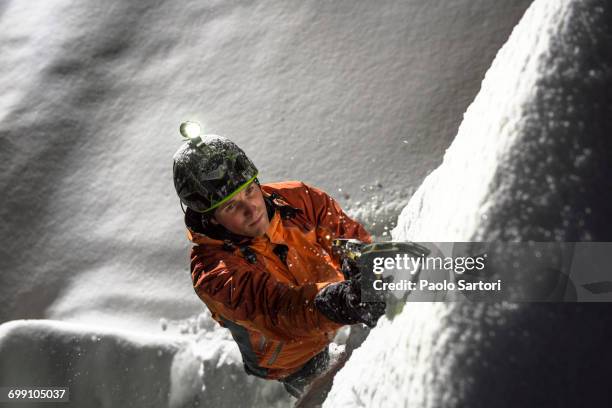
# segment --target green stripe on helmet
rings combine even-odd
[[[233,192],[224,198],[220,201],[216,203],[202,213],[206,213],[215,209],[226,202],[230,200],[236,195],[244,189],[256,179],[258,175],[258,173],[255,174],[255,175],[240,186]]]

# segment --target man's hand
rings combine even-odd
[[[346,280],[352,280],[359,281],[361,278],[361,273],[356,263],[352,260],[348,258],[343,258],[341,266],[341,270]]]
[[[379,319],[385,312],[385,302],[361,302],[361,293],[360,286],[357,282],[350,280],[344,281],[332,284],[319,291],[315,298],[315,305],[327,318],[338,323],[347,324],[364,323],[370,327],[374,327]]]

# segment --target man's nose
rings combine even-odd
[[[255,202],[250,201],[246,201],[244,208],[245,208],[245,215],[248,216],[252,216],[255,214],[257,207]]]

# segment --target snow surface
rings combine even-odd
[[[213,330],[214,321],[204,313],[194,327],[189,327],[193,335],[165,336],[136,333],[132,331],[101,329],[97,326],[45,320],[16,320],[0,325],[0,383],[4,386],[69,386],[70,403],[61,403],[67,407],[110,408],[118,407],[169,407],[173,408],[198,406],[255,407],[279,407],[289,405],[290,398],[279,382],[262,380],[245,374],[240,355],[233,341],[226,330]],[[28,406],[20,401],[18,407]]]
[[[402,213],[393,234],[393,240],[436,241],[611,241],[612,212],[612,92],[612,2],[601,0],[535,0],[496,57],[483,82],[480,92],[467,110],[457,136],[445,154],[443,163],[425,180]],[[612,311],[609,304],[533,304],[409,303],[393,321],[384,319],[338,375],[324,407],[381,406],[456,407],[577,406],[608,406],[612,397],[607,380],[612,361],[609,345],[612,334]]]

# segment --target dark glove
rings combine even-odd
[[[385,312],[385,302],[365,302],[361,303],[361,292],[359,283],[349,280],[335,283],[328,286],[319,291],[314,300],[315,306],[329,319],[335,322],[343,324],[349,324],[364,323],[370,327],[374,327],[379,319]]]
[[[355,261],[348,258],[343,258],[341,266],[341,270],[346,280],[354,280],[359,281],[361,278],[361,273]]]

